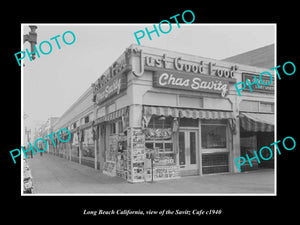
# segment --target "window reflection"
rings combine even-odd
[[[202,125],[201,128],[201,132],[202,148],[226,148],[226,126],[220,125]]]

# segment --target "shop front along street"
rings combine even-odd
[[[255,79],[255,74],[262,73],[261,80],[266,83],[272,78],[264,77],[264,69],[219,60],[215,60],[193,55],[133,44],[129,46],[111,66],[104,71],[80,97],[58,120],[52,127],[53,131],[57,131],[63,128],[69,129],[70,141],[48,146],[48,153],[92,168],[99,173],[112,177],[118,177],[130,183],[137,183],[176,179],[192,175],[202,176],[207,174],[230,173],[236,173],[256,169],[274,167],[274,154],[270,155],[267,148],[258,153],[267,160],[262,160],[260,164],[250,158],[257,153],[253,150],[266,146],[274,140],[274,91],[270,89],[259,90],[254,88],[239,98],[236,87],[243,81]],[[292,68],[292,63],[286,63],[283,67],[287,70]],[[247,91],[246,87],[241,88]]]

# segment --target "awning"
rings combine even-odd
[[[94,125],[107,121],[111,121],[123,116],[126,116],[128,113],[128,107],[123,107],[125,108],[122,108],[118,110],[108,114],[102,117],[98,118],[95,120],[95,124]]]
[[[198,109],[193,109],[177,108],[173,107],[153,106],[144,106],[144,115],[147,117],[154,115],[161,116],[166,116],[179,117],[183,118],[183,117],[187,118],[200,119],[226,119],[233,118],[233,116],[232,112],[228,111],[222,111]]]
[[[240,116],[240,125],[243,129],[247,131],[258,132],[270,132],[274,131],[274,123],[275,117],[274,119],[274,114],[256,113],[240,113],[239,118]]]

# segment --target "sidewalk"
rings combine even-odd
[[[274,194],[274,170],[270,169],[266,169],[254,171],[248,173],[232,174],[223,174],[215,175],[186,177],[178,179],[161,181],[152,183],[146,183],[132,184],[119,177],[110,177],[100,173],[92,168],[61,158],[47,154],[43,154],[43,156],[37,155],[32,159],[29,159],[28,162],[32,172],[34,189],[34,194],[68,194],[66,193],[75,194],[139,194],[155,193],[168,194],[222,194]]]

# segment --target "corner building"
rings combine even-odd
[[[233,84],[250,79],[271,68],[261,68],[205,58],[166,50],[141,46],[133,44],[115,61],[61,117],[55,125],[55,132],[62,128],[67,128],[72,132],[72,139],[67,143],[58,143],[56,155],[92,167],[109,176],[119,176],[133,183],[153,180],[170,179],[191,175],[202,175],[218,173],[234,173],[239,172],[233,159],[248,154],[250,158],[254,150],[259,150],[259,146],[268,145],[274,141],[274,85],[266,86],[261,89],[257,88],[253,84],[253,92],[245,89],[240,98]],[[245,164],[242,171],[268,166],[273,167],[271,162],[258,164],[256,159],[252,159],[252,166]]]

